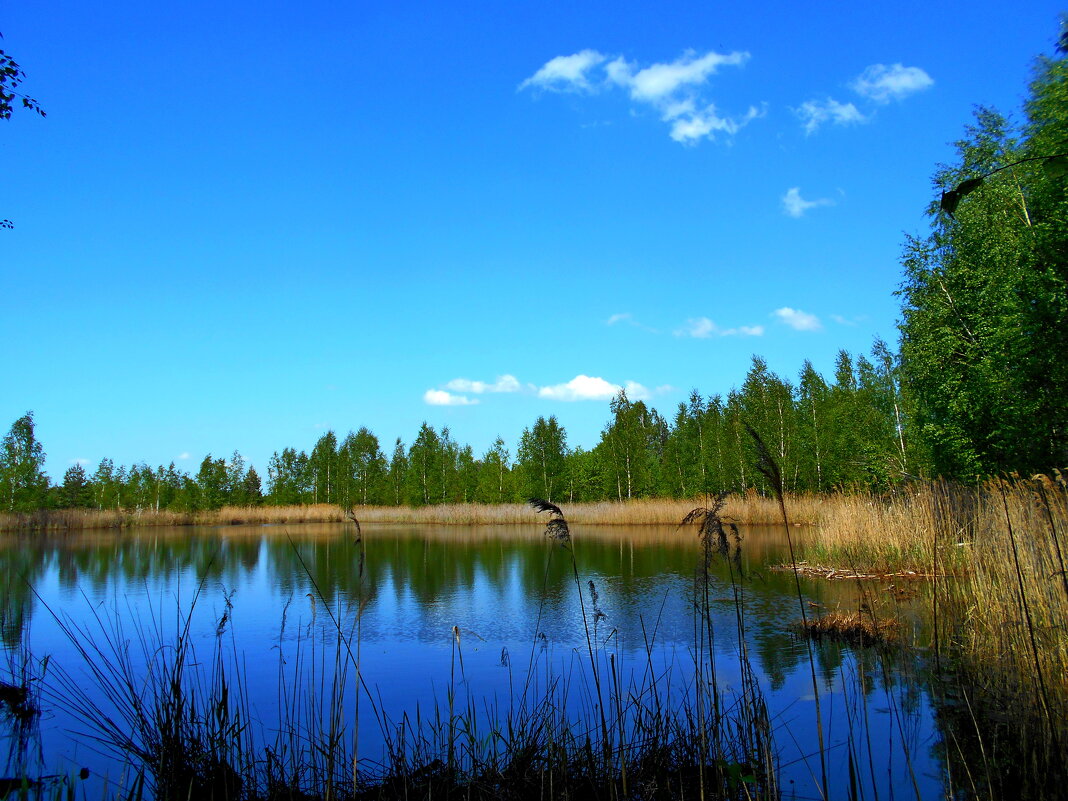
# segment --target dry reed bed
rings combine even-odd
[[[873,615],[859,611],[851,612],[842,612],[837,611],[805,620],[801,625],[802,634],[814,640],[834,640],[862,646],[884,645],[896,642],[899,638],[901,623],[893,618],[877,618]]]
[[[95,510],[85,509],[45,510],[29,514],[0,514],[0,531],[46,531],[59,532],[140,526],[239,525],[276,525],[306,523],[345,523],[347,519],[343,510],[335,505],[226,507],[218,510],[191,512],[140,510]],[[420,507],[368,506],[356,507],[355,511],[362,523],[433,524],[438,525],[529,525],[534,519],[528,504],[443,504]],[[569,519],[578,524],[603,525],[676,525],[701,499],[638,499],[622,502],[575,503],[567,505]],[[773,523],[779,520],[777,502],[753,492],[729,497],[724,516],[740,522],[758,524]],[[794,522],[814,523],[830,497],[799,495],[787,498],[787,506]]]

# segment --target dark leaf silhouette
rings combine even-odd
[[[548,501],[538,498],[530,498],[529,505],[538,512],[549,512],[551,517],[546,526],[545,535],[555,541],[567,544],[571,540],[569,526],[560,507]]]
[[[531,498],[529,501],[529,505],[537,512],[545,512],[547,511],[554,515],[563,517],[563,513],[559,507],[546,500],[539,498]]]

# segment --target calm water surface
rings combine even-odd
[[[451,686],[460,703],[506,705],[532,663],[580,688],[589,662],[580,599],[569,553],[545,539],[537,523],[526,528],[365,526],[366,561],[362,583],[350,525],[150,529],[48,542],[21,539],[0,545],[0,574],[4,582],[0,622],[9,666],[25,646],[94,691],[88,670],[59,623],[81,627],[93,637],[132,641],[170,642],[187,616],[200,664],[208,664],[217,645],[238,654],[249,706],[268,737],[279,716],[279,677],[302,663],[306,673],[329,670],[337,639],[336,619],[350,633],[360,598],[365,603],[359,640],[363,674],[378,712],[394,721],[445,706]],[[694,581],[701,555],[695,535],[669,527],[575,527],[571,530],[587,621],[595,615],[588,584],[592,581],[598,597],[595,641],[637,685],[651,663],[682,698],[693,675]],[[740,564],[731,569],[723,559],[712,566],[716,660],[722,683],[737,686],[740,656],[748,655],[766,696],[788,798],[818,798],[815,713],[807,650],[792,628],[800,617],[792,576],[766,569],[786,557],[781,530],[744,529]],[[942,798],[944,765],[937,759],[939,735],[914,656],[883,658],[872,651],[824,645],[815,651],[835,797],[846,797],[848,742],[862,748],[866,797]],[[73,772],[88,766],[95,776],[118,776],[123,768],[95,751],[63,707],[45,695],[40,744],[21,752],[10,735],[7,771]],[[805,582],[806,603],[856,609],[856,589],[845,583]],[[360,707],[359,756],[372,761],[382,757],[382,732],[366,695]],[[740,639],[730,575],[739,569],[745,634]]]

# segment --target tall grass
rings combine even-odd
[[[289,525],[307,523],[344,523],[347,518],[344,510],[332,505],[226,507],[198,512],[98,510],[85,509],[45,510],[29,514],[0,513],[0,531],[40,531],[61,533],[95,529],[116,529],[141,526]],[[439,525],[528,525],[530,512],[526,504],[435,504],[421,507],[373,506],[356,507],[355,511],[364,523],[432,524]],[[674,525],[695,505],[695,499],[639,499],[622,502],[579,503],[568,506],[572,523],[599,525],[638,525],[651,524]],[[778,508],[775,500],[750,492],[728,497],[724,514],[746,524],[773,523],[778,521]],[[795,522],[815,522],[827,500],[815,495],[787,496],[787,505]]]
[[[980,797],[1060,797],[1068,781],[1064,757],[1068,741],[1068,575],[1064,559],[1068,548],[1068,487],[1062,475],[993,479],[974,487],[943,481],[912,485],[884,497],[859,497],[827,507],[815,533],[807,538],[801,554],[811,565],[834,566],[839,576],[864,574],[886,586],[911,573],[929,580],[920,587],[930,608],[934,681],[948,734],[947,759]]]

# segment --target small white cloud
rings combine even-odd
[[[899,63],[891,65],[875,64],[868,67],[849,85],[856,93],[877,103],[885,104],[893,100],[900,100],[910,95],[928,88],[934,84],[933,79],[920,67],[906,67]]]
[[[68,463],[72,465],[78,465],[84,467],[90,464],[90,460],[86,458],[82,457],[68,459]]]
[[[600,377],[593,377],[580,374],[567,383],[541,387],[537,391],[538,397],[554,400],[565,401],[610,400],[618,394],[624,387],[610,382]],[[628,381],[626,386],[629,395],[632,390],[648,394],[647,390],[640,384]]]
[[[838,125],[844,125],[864,123],[869,120],[856,107],[853,103],[841,103],[829,97],[822,101],[812,100],[804,102],[795,112],[802,122],[803,129],[807,135],[814,134],[823,123],[828,122]]]
[[[799,187],[790,187],[781,199],[783,210],[785,214],[793,218],[800,218],[809,210],[814,208],[834,205],[834,201],[826,198],[818,199],[809,201],[802,198]]]
[[[741,336],[762,336],[764,333],[764,327],[760,325],[754,326],[740,326],[736,328],[727,329],[721,332],[723,336],[732,336],[736,335]]]
[[[716,132],[733,135],[754,119],[763,116],[763,111],[751,106],[743,117],[737,119],[722,117],[718,114],[714,105],[710,104],[702,111],[690,110],[685,116],[664,117],[665,121],[672,121],[670,135],[673,140],[686,144],[692,144],[703,138],[713,138]]]
[[[628,87],[633,99],[648,102],[655,102],[674,95],[681,89],[703,85],[722,65],[739,66],[749,59],[749,54],[745,52],[735,52],[724,55],[711,51],[699,57],[692,51],[688,51],[671,63],[657,63],[636,72],[620,58],[615,61],[610,76],[615,82]]]
[[[610,316],[605,322],[605,326],[613,326],[622,323],[634,328],[650,333],[656,334],[660,333],[657,329],[650,327],[634,319],[632,313],[618,313]]]
[[[663,121],[670,124],[670,135],[677,143],[692,144],[720,133],[732,135],[753,120],[763,115],[763,111],[752,105],[742,117],[725,116],[701,94],[712,76],[723,66],[742,66],[750,57],[748,53],[739,51],[723,54],[710,51],[700,56],[695,51],[687,51],[672,62],[656,63],[642,69],[620,56],[608,61],[606,56],[594,50],[585,50],[573,55],[553,58],[518,88],[534,87],[564,92],[592,92],[599,89],[617,87],[625,90],[635,104],[651,106],[658,111]]]
[[[651,392],[643,385],[637,382],[627,380],[625,383],[625,388],[628,398],[633,401],[642,400],[649,400],[651,397]]]
[[[546,63],[533,75],[522,82],[517,89],[521,90],[531,87],[560,92],[592,91],[594,87],[589,83],[588,72],[605,61],[606,57],[594,50],[587,49],[569,56],[557,56]]]
[[[816,316],[806,312],[788,307],[783,307],[774,311],[772,315],[793,329],[799,331],[817,331],[823,327]]]
[[[425,392],[423,397],[425,402],[429,405],[442,406],[450,406],[473,405],[478,404],[479,400],[466,397],[463,395],[457,395],[446,391],[434,389],[430,389]]]
[[[188,452],[182,452],[178,457],[179,460],[187,460],[191,458],[191,454]]]
[[[716,336],[722,337],[731,336],[761,336],[764,332],[763,326],[741,326],[725,329],[719,328],[710,318],[704,317],[687,319],[685,326],[673,332],[678,336],[704,339]]]
[[[452,379],[445,385],[448,390],[461,393],[465,392],[477,394],[490,393],[508,393],[520,391],[521,385],[513,375],[507,374],[500,376],[492,384],[479,381],[474,381],[463,378]]]
[[[682,336],[694,338],[709,338],[719,333],[719,329],[711,319],[706,317],[693,318],[688,319],[683,327],[674,332],[676,336]]]

